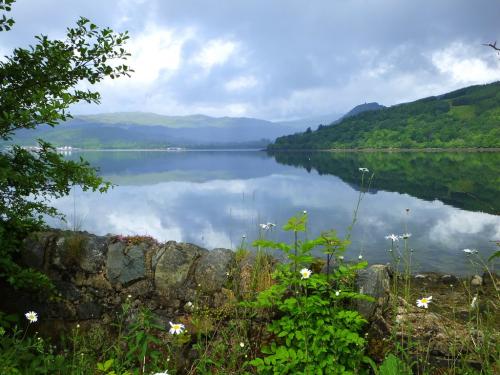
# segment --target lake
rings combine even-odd
[[[85,230],[96,234],[149,235],[161,241],[171,240],[189,242],[211,249],[216,247],[235,248],[244,241],[248,244],[261,235],[277,240],[291,240],[291,235],[279,229],[293,215],[307,211],[309,219],[307,236],[311,238],[324,230],[335,229],[341,237],[347,234],[360,193],[366,189],[369,178],[373,174],[369,191],[362,195],[356,222],[352,230],[352,243],[345,255],[345,259],[356,259],[360,255],[370,262],[389,262],[390,242],[385,235],[410,232],[409,245],[413,250],[414,270],[449,272],[459,274],[469,274],[476,272],[463,248],[476,248],[484,258],[494,252],[496,241],[500,240],[500,153],[456,152],[296,153],[278,153],[274,155],[259,151],[192,151],[172,152],[150,151],[88,151],[72,153],[69,158],[83,157],[100,170],[100,175],[117,185],[106,194],[84,192],[75,188],[70,195],[53,203],[68,217],[66,223],[51,220],[49,224],[65,228]],[[260,230],[259,223],[275,223],[277,228],[264,233]],[[362,177],[359,168],[369,168],[369,173]]]

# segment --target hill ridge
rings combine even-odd
[[[400,148],[500,148],[500,82],[494,82],[489,84],[469,86],[440,95],[423,98],[409,103],[404,103],[374,111],[366,111],[350,117],[344,117],[340,122],[320,127],[314,131],[278,137],[274,143],[268,146],[269,150],[321,149]]]

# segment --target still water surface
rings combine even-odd
[[[265,234],[268,238],[289,241],[291,236],[279,229],[290,216],[306,210],[309,217],[308,234],[310,238],[325,230],[336,229],[340,236],[345,236],[353,217],[353,212],[362,189],[360,167],[367,167],[374,175],[369,192],[364,195],[352,234],[352,243],[346,254],[347,259],[362,256],[370,262],[389,262],[390,241],[383,238],[389,234],[410,232],[409,246],[413,249],[415,270],[452,272],[462,274],[474,273],[469,260],[461,250],[474,247],[485,257],[493,252],[496,240],[500,240],[500,153],[298,153],[269,155],[258,151],[211,151],[179,152],[127,151],[74,152],[71,158],[82,156],[100,169],[100,174],[117,185],[106,194],[85,193],[75,188],[71,195],[54,203],[67,217],[67,223],[50,223],[65,228],[76,228],[98,234],[150,235],[162,241],[171,240],[190,242],[208,248],[222,247],[233,248],[241,244],[244,235],[246,244],[259,237],[259,223],[276,223],[278,228]]]

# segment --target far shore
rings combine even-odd
[[[333,152],[337,153],[346,152],[352,153],[363,152],[369,153],[374,152],[396,153],[401,152],[500,152],[500,147],[490,148],[476,148],[472,147],[462,148],[345,148],[323,149],[278,149],[252,148],[202,148],[198,149],[194,148],[179,148],[175,149],[161,148],[119,148],[115,149],[111,148],[80,148],[76,147],[68,150],[59,150],[57,151],[78,152],[208,152],[212,151],[217,152],[227,151],[225,152],[252,151],[257,152],[261,151],[278,152],[295,152],[299,153],[310,152]],[[27,147],[36,147],[34,146],[24,146]]]
[[[471,148],[348,148],[326,149],[288,149],[268,150],[271,152],[386,152],[393,153],[402,152],[500,152],[500,148],[475,148],[469,147]]]

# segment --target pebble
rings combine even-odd
[[[481,286],[483,283],[483,279],[482,277],[478,275],[474,275],[471,280],[471,285],[474,286]]]

